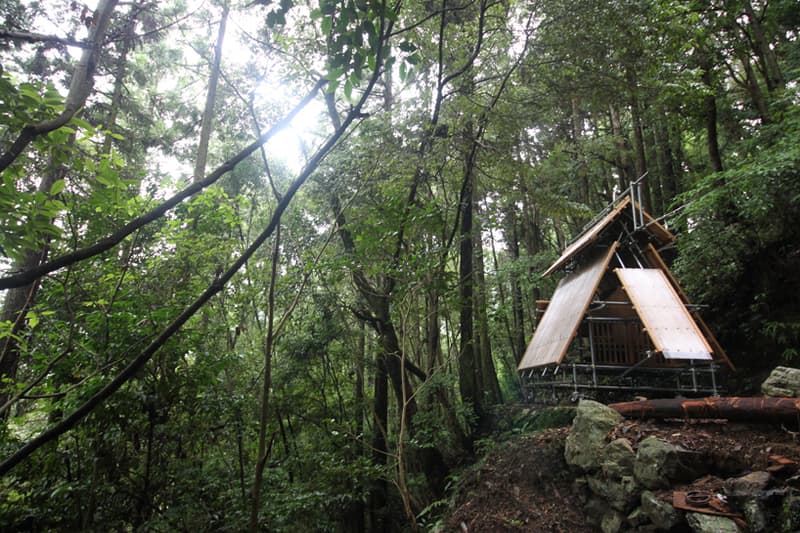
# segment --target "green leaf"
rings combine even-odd
[[[59,179],[53,183],[50,189],[50,194],[53,195],[57,195],[63,191],[65,187],[65,180],[63,179]]]
[[[30,328],[32,329],[36,327],[40,321],[38,315],[33,311],[29,311],[26,315],[26,319],[28,322]]]

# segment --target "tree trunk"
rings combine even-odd
[[[387,439],[388,423],[388,376],[386,366],[386,356],[382,351],[376,358],[375,373],[373,389],[373,432],[371,444],[373,462],[380,467],[385,467],[388,459]],[[370,531],[386,531],[388,524],[388,513],[386,508],[388,499],[388,483],[385,477],[381,476],[373,480],[369,496],[370,518]]]
[[[479,368],[475,343],[473,318],[474,314],[473,231],[473,204],[472,200],[474,184],[473,166],[469,156],[465,159],[464,178],[460,205],[461,217],[460,231],[459,294],[460,307],[459,320],[459,386],[463,403],[471,405],[479,421],[483,422],[484,416],[482,397],[478,379]],[[470,135],[466,136],[471,139]]]
[[[763,65],[768,91],[773,92],[777,89],[782,89],[785,83],[782,73],[778,64],[776,56],[765,34],[764,29],[750,1],[746,0],[744,3],[744,9],[749,21],[750,28],[752,32],[752,41],[754,50]]]
[[[748,54],[742,54],[741,62],[744,69],[745,75],[744,83],[753,103],[756,108],[763,123],[767,125],[770,121],[770,116],[768,106],[758,81],[758,78],[753,68]]]
[[[203,179],[205,172],[213,117],[219,76],[222,52],[222,48],[224,40],[229,9],[227,2],[225,2],[220,22],[219,24],[214,56],[209,78],[209,82],[201,125],[200,137],[196,156],[194,172],[194,181],[197,182]]]
[[[630,95],[630,103],[634,144],[636,175],[636,180],[645,175],[647,171],[647,166],[645,154],[645,147],[640,104],[638,94],[638,83],[635,74],[632,70],[628,69],[626,73],[629,85]],[[640,183],[641,191],[641,200],[642,208],[649,212],[653,212],[650,191],[650,180],[646,178]]]
[[[489,329],[489,321],[487,309],[487,294],[481,224],[478,220],[474,232],[473,247],[475,263],[474,281],[475,293],[474,307],[477,324],[476,332],[478,339],[476,346],[478,348],[479,384],[485,402],[490,405],[495,405],[501,402],[501,395],[496,370],[494,364]],[[475,194],[473,190],[473,205],[477,207],[475,199]]]
[[[634,169],[630,159],[630,146],[623,132],[619,109],[613,103],[609,105],[609,114],[613,138],[617,149],[616,154],[616,158],[619,175],[618,185],[621,191],[627,188],[630,182],[636,178]]]
[[[520,362],[525,351],[527,342],[527,332],[525,328],[523,295],[518,270],[514,269],[510,274],[511,286],[512,307],[514,336],[512,342],[514,347],[513,351],[516,363]],[[507,241],[514,263],[518,263],[520,256],[520,249],[518,233],[518,225],[516,219],[516,210],[512,205],[508,211],[510,215],[509,225],[511,226],[510,239],[506,236]]]
[[[677,185],[676,164],[673,154],[671,140],[668,127],[664,123],[667,119],[666,114],[662,112],[660,116],[661,120],[656,120],[654,128],[655,141],[657,148],[657,156],[659,160],[662,171],[661,181],[662,201],[664,211],[668,210],[677,193]]]
[[[707,138],[707,147],[710,163],[714,172],[723,172],[723,167],[718,140],[717,119],[717,107],[714,86],[712,82],[711,62],[709,58],[704,57],[701,67],[703,69],[702,80],[709,90],[709,94],[704,99],[704,109]]]

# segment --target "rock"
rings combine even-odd
[[[779,366],[774,369],[766,380],[762,383],[761,390],[765,396],[776,397],[796,397],[800,396],[800,369]]]
[[[758,498],[762,497],[765,491],[772,481],[772,477],[770,473],[763,471],[756,471],[740,477],[725,479],[724,486],[726,494],[733,500],[737,502],[742,502],[749,499]]]
[[[654,437],[649,437],[640,442],[634,465],[634,476],[639,483],[649,489],[665,488],[669,486],[671,480],[678,480],[687,481],[695,478],[702,474],[701,470],[694,468],[699,463],[697,454],[687,451]]]
[[[589,400],[580,400],[570,433],[566,439],[564,456],[567,463],[587,471],[594,471],[600,469],[602,457],[602,452],[606,444],[607,435],[622,419],[621,415],[603,404]]]
[[[603,451],[602,462],[602,470],[605,476],[611,478],[620,478],[624,476],[632,476],[636,453],[633,449],[629,440],[625,438],[620,438],[613,441],[606,446]]]
[[[592,525],[599,525],[606,511],[608,511],[608,504],[602,499],[598,497],[592,497],[584,507],[584,512],[588,523]]]
[[[649,522],[650,520],[648,516],[644,513],[641,507],[638,507],[628,514],[626,521],[629,526],[635,529],[639,529],[639,527]]]
[[[768,531],[767,526],[767,520],[763,509],[760,503],[754,499],[746,501],[742,506],[742,510],[750,533],[765,533]]]
[[[683,513],[673,507],[671,503],[662,500],[650,491],[644,491],[641,495],[641,511],[658,529],[669,530],[679,524],[683,518]]]
[[[687,513],[686,517],[689,525],[695,533],[739,533],[740,529],[732,519],[726,517],[710,515],[698,513]]]
[[[677,453],[674,446],[655,437],[648,437],[640,443],[634,465],[634,474],[637,480],[645,487],[651,489],[669,487],[668,475],[674,468],[674,464],[677,460]]]
[[[633,508],[639,497],[641,491],[641,487],[632,476],[624,476],[619,479],[609,479],[598,476],[587,476],[589,487],[593,493],[607,501],[610,506],[617,511],[626,512]]]
[[[622,526],[624,518],[622,514],[613,510],[611,510],[604,513],[601,523],[601,528],[604,533],[618,533]]]
[[[572,484],[572,491],[576,496],[579,502],[583,505],[587,504],[591,495],[587,479],[583,475],[575,479]]]
[[[784,498],[781,514],[782,531],[789,531],[794,532],[800,530],[800,498],[795,493]]]

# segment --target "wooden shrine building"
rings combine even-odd
[[[671,248],[675,237],[641,208],[630,193],[613,203],[585,228],[544,275],[565,269],[568,273],[558,285],[550,301],[536,301],[537,328],[518,367],[527,399],[547,400],[568,394],[576,396],[601,391],[626,391],[652,396],[677,394],[718,395],[722,377],[733,365],[670,271],[659,251]]]

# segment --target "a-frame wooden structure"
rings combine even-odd
[[[537,302],[537,328],[518,367],[528,398],[554,399],[564,392],[577,396],[590,391],[628,391],[650,395],[685,393],[718,395],[724,372],[734,368],[724,351],[678,284],[659,251],[672,246],[675,237],[641,208],[631,195],[625,195],[588,224],[584,230],[566,249],[545,275],[564,269],[569,272],[558,285],[551,300]]]

